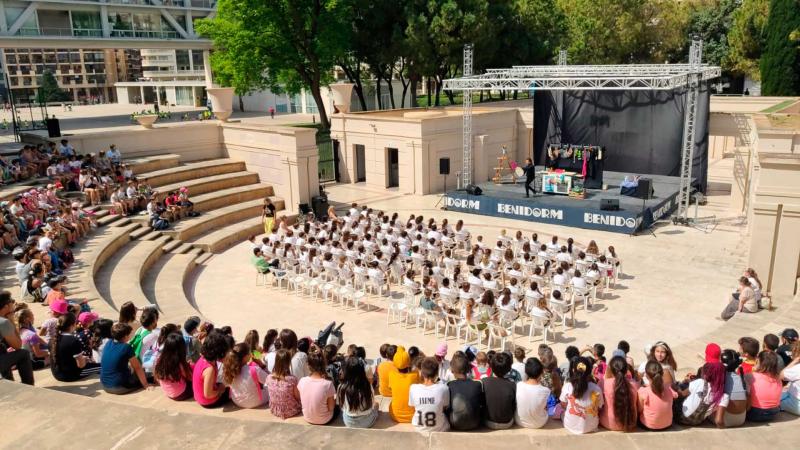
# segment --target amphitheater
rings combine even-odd
[[[151,231],[143,217],[110,215],[108,206],[93,207],[100,226],[74,248],[76,263],[67,271],[70,297],[87,299],[101,317],[115,318],[122,302],[156,306],[161,313],[160,323],[181,322],[189,315],[198,315],[218,325],[230,325],[240,340],[248,329],[291,328],[312,337],[331,320],[345,322],[345,343],[364,345],[371,359],[383,341],[417,346],[428,352],[445,339],[451,352],[464,345],[455,337],[387,321],[386,299],[368,296],[369,308],[344,308],[296,295],[285,288],[256,282],[246,237],[263,233],[260,207],[265,196],[271,198],[280,215],[295,220],[297,203],[313,194],[307,188],[273,184],[252,138],[232,137],[245,126],[213,123],[201,126],[173,126],[158,138],[167,138],[153,149],[124,153],[135,174],[161,192],[187,186],[200,216],[181,220],[166,231]],[[96,376],[71,384],[55,382],[48,370],[36,371],[36,387],[0,381],[0,419],[5,426],[0,441],[2,448],[149,448],[202,446],[206,448],[455,448],[467,445],[484,447],[701,448],[784,447],[800,438],[796,418],[782,412],[773,424],[721,430],[708,426],[691,428],[673,427],[672,431],[621,433],[602,430],[588,436],[572,436],[553,420],[542,430],[519,429],[419,435],[408,425],[391,422],[384,398],[378,423],[371,430],[347,430],[340,421],[328,427],[306,425],[300,416],[281,422],[264,410],[242,410],[230,405],[220,409],[203,409],[192,402],[169,401],[157,388],[117,397],[104,392]],[[359,184],[337,184],[325,188],[333,205],[342,212],[353,202],[407,216],[412,213],[452,221],[463,219],[473,235],[497,236],[501,229],[573,238],[582,245],[595,239],[601,247],[614,244],[624,264],[623,274],[592,310],[578,310],[575,326],[559,330],[552,347],[561,358],[566,345],[614,344],[621,339],[629,340],[637,364],[645,358],[642,350],[650,341],[666,340],[673,348],[681,376],[702,364],[699,355],[709,341],[733,348],[740,336],[760,336],[800,325],[800,303],[794,295],[773,295],[773,311],[737,316],[725,323],[717,318],[748,259],[752,232],[739,214],[730,213],[735,158],[722,157],[709,161],[711,191],[698,214],[717,218],[706,230],[668,225],[658,226],[653,235],[632,236],[466,215],[437,209],[437,195],[416,195]],[[75,147],[115,143],[125,151],[142,135],[138,130],[84,136]],[[309,134],[272,127],[265,132],[296,137],[294,168],[309,146],[299,145]],[[3,256],[2,288],[17,291],[11,258]],[[224,138],[214,144],[193,142],[211,127]],[[515,344],[534,351],[542,337],[515,336]],[[0,198],[7,200],[30,186],[3,187]],[[32,304],[38,322],[45,316],[45,307]],[[179,135],[183,145],[172,145]]]

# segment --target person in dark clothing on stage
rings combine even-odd
[[[535,181],[535,167],[531,159],[527,158],[525,161],[525,166],[522,167],[526,177],[525,186],[526,199],[529,195],[529,191],[535,194],[535,187],[531,187],[531,183]]]

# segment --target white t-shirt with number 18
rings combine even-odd
[[[411,385],[409,393],[409,406],[413,406],[416,410],[412,419],[412,424],[418,432],[425,433],[436,431],[449,431],[449,423],[444,412],[449,405],[449,390],[447,386],[439,383],[428,386],[421,384],[415,384]]]

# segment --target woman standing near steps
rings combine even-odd
[[[273,226],[275,214],[275,207],[269,198],[265,198],[263,208],[262,214],[262,218],[264,225],[264,229],[267,234],[271,233]]]

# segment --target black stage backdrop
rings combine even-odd
[[[667,91],[538,91],[534,93],[534,156],[537,164],[545,164],[546,150],[550,144],[600,145],[605,147],[604,164],[605,170],[634,174],[680,175],[682,142],[686,88]],[[698,188],[705,193],[707,179],[708,124],[709,114],[709,90],[704,82],[701,86],[695,128],[695,146],[692,174]]]

